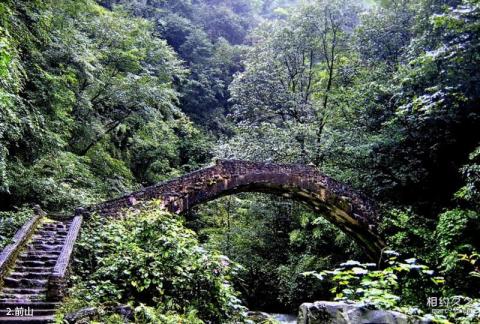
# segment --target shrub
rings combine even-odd
[[[474,264],[467,262],[462,262],[459,257],[460,254],[465,255],[478,254],[480,246],[480,241],[478,237],[478,232],[480,229],[480,214],[476,211],[456,208],[456,209],[446,211],[440,215],[439,221],[435,232],[438,249],[438,254],[441,261],[441,266],[447,281],[450,293],[462,293],[472,297],[479,297],[479,293],[480,283],[478,279],[467,276],[474,269]]]
[[[105,219],[95,216],[85,224],[78,246],[78,253],[70,296],[74,296],[64,307],[64,312],[87,306],[98,307],[115,304],[129,304],[134,307],[140,307],[137,315],[143,318],[149,314],[174,314],[190,316],[194,312],[199,319],[206,321],[221,322],[227,318],[232,319],[243,316],[243,308],[230,282],[231,277],[235,272],[237,266],[224,256],[206,250],[200,247],[193,231],[184,228],[181,220],[176,216],[161,210],[157,201],[146,205],[140,210],[130,210],[117,220]]]
[[[340,267],[332,271],[312,272],[306,272],[305,275],[313,276],[321,280],[325,278],[330,278],[334,285],[331,291],[336,295],[335,300],[360,302],[383,309],[395,309],[401,306],[407,306],[410,300],[404,297],[410,295],[407,290],[409,289],[409,280],[415,280],[417,288],[426,287],[424,279],[430,279],[436,284],[443,283],[443,277],[434,277],[434,271],[422,264],[418,264],[415,258],[408,259],[403,262],[398,261],[398,253],[394,251],[388,250],[383,253],[388,255],[387,265],[384,269],[378,270],[375,263],[361,263],[357,261],[349,261],[341,264]],[[409,279],[407,275],[411,275]]]
[[[96,202],[100,198],[104,197],[103,193],[104,189],[102,184],[89,169],[88,165],[89,161],[88,158],[76,156],[75,154],[67,152],[60,152],[60,153],[48,155],[40,159],[33,165],[29,167],[25,167],[19,164],[15,165],[11,172],[15,178],[11,185],[12,193],[21,201],[30,202],[34,196],[33,200],[47,210],[57,210],[74,206]]]
[[[408,297],[415,293],[419,294],[427,292],[432,296],[436,296],[432,286],[425,285],[428,280],[436,286],[445,284],[443,277],[436,276],[434,271],[421,264],[414,258],[407,259],[403,262],[399,261],[397,252],[388,250],[383,253],[388,255],[387,266],[383,269],[375,269],[376,265],[372,263],[362,263],[351,260],[341,264],[339,268],[332,271],[324,271],[318,272],[312,271],[303,273],[307,276],[312,276],[322,281],[329,279],[334,285],[332,292],[336,294],[335,300],[339,301],[359,303],[379,309],[390,309],[412,315],[420,315],[431,320],[436,323],[460,323],[464,324],[476,322],[480,315],[480,300],[461,296],[449,295],[444,295],[443,300],[456,301],[448,305],[437,305],[427,305],[418,301],[413,301]],[[477,263],[477,255],[464,256],[465,261]],[[435,308],[437,312],[433,315],[428,313],[429,309],[420,305]]]
[[[0,250],[2,250],[5,246],[9,244],[11,239],[24,223],[33,216],[33,210],[29,208],[23,208],[15,212],[0,212]]]

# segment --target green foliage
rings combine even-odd
[[[206,242],[205,245],[221,251],[243,266],[244,270],[239,273],[235,281],[237,287],[248,306],[253,309],[274,309],[279,307],[278,299],[279,281],[277,273],[277,267],[286,260],[288,251],[286,248],[289,240],[288,232],[291,225],[287,215],[276,217],[276,213],[282,213],[289,212],[285,205],[272,203],[265,196],[258,199],[249,199],[245,197],[229,197],[217,202],[213,202],[199,209],[195,214],[188,217],[190,227],[195,229]]]
[[[63,152],[55,155],[47,155],[38,160],[32,167],[26,168],[20,164],[16,165],[12,165],[12,173],[17,180],[13,183],[12,188],[20,201],[28,201],[32,197],[36,197],[36,201],[46,208],[55,210],[87,203],[91,203],[104,196],[101,194],[107,190],[103,185],[90,171],[88,167],[88,158],[81,158],[71,153]]]
[[[438,246],[445,258],[449,254],[456,252],[465,252],[456,249],[471,249],[473,246],[464,245],[474,241],[473,235],[478,232],[478,227],[480,215],[473,211],[456,209],[444,212],[440,216],[436,231]]]
[[[196,311],[191,311],[185,315],[181,315],[173,313],[171,314],[163,314],[158,310],[154,308],[142,304],[135,308],[135,323],[156,323],[175,324],[182,323],[201,324],[205,322],[198,318]]]
[[[320,270],[331,267],[341,260],[345,254],[356,257],[361,253],[352,241],[332,225],[299,203],[285,201],[265,195],[255,196],[245,194],[237,196],[229,197],[209,203],[187,216],[189,227],[197,231],[205,244],[221,251],[243,266],[244,270],[234,280],[246,303],[249,308],[267,310],[274,312],[296,312],[299,304],[307,300],[327,299],[331,297],[329,286],[324,283],[311,281],[302,276],[302,272],[310,270]]]
[[[292,253],[289,261],[285,264],[279,265],[276,271],[278,279],[278,294],[277,299],[290,310],[295,311],[298,306],[303,302],[309,300],[326,300],[331,298],[331,294],[329,293],[330,285],[324,282],[312,281],[301,274],[307,271],[314,269],[321,270],[329,267],[332,264],[330,256],[320,258],[316,255],[310,254],[304,254],[296,255]]]
[[[476,278],[480,278],[480,267],[479,269],[480,261],[480,254],[475,252],[469,255],[465,254],[461,254],[459,255],[460,259],[460,261],[465,261],[469,263],[470,265],[474,266],[474,271],[469,272],[469,275]]]
[[[180,136],[201,142],[206,150],[209,140],[178,110],[179,96],[176,86],[183,81],[187,72],[173,50],[155,33],[153,24],[144,19],[132,17],[120,10],[109,11],[90,0],[74,1],[64,0],[56,2],[20,1],[2,3],[0,13],[0,68],[2,76],[0,86],[0,192],[6,208],[34,201],[49,209],[61,209],[89,203],[133,189],[139,183],[151,183],[178,174],[185,163],[187,169],[204,164],[209,156],[203,151],[180,141]]]
[[[331,291],[336,294],[335,300],[360,302],[366,305],[372,305],[380,309],[394,309],[404,311],[408,309],[408,303],[412,301],[407,299],[405,291],[414,288],[407,285],[407,276],[411,276],[415,279],[414,289],[419,289],[420,286],[425,287],[424,280],[430,278],[434,284],[440,284],[444,282],[443,277],[434,276],[434,271],[429,269],[427,266],[417,263],[415,258],[408,259],[403,262],[398,261],[398,253],[387,249],[384,253],[388,258],[386,262],[387,266],[380,270],[375,270],[376,265],[372,263],[361,263],[357,261],[349,261],[341,264],[340,267],[332,271],[312,272],[305,272],[304,275],[314,277],[321,280],[328,278],[335,284]]]
[[[462,262],[458,255],[474,255],[478,253],[480,245],[477,236],[479,228],[479,213],[471,210],[455,209],[442,213],[439,220],[436,231],[436,237],[438,252],[441,262],[441,266],[445,274],[450,292],[463,292],[469,296],[475,296],[478,292],[480,283],[477,278],[473,278],[468,275],[476,269],[475,262]]]
[[[234,104],[232,117],[240,123],[239,134],[230,141],[236,157],[291,162],[312,163],[319,165],[325,161],[324,145],[327,141],[327,126],[335,112],[337,90],[342,84],[341,70],[348,65],[350,49],[348,45],[353,35],[347,30],[353,26],[358,18],[359,8],[351,1],[320,1],[315,3],[306,2],[288,15],[287,19],[265,23],[256,30],[254,36],[254,45],[247,54],[245,62],[245,71],[236,75],[230,87]],[[255,138],[255,146],[250,147],[251,138]],[[220,152],[224,156],[233,152]]]
[[[473,208],[479,208],[480,206],[479,201],[480,203],[480,147],[478,147],[469,155],[469,162],[460,169],[465,180],[465,185],[459,189],[459,190],[455,195],[455,197],[465,203],[465,202]]]
[[[32,209],[24,207],[17,211],[7,212],[0,212],[0,251],[7,245],[11,243],[11,239],[15,234],[21,227],[26,222],[31,218],[32,218],[34,214]]]
[[[144,17],[154,22],[156,30],[180,56],[191,71],[186,81],[179,85],[181,109],[195,122],[218,135],[230,133],[230,126],[225,117],[230,108],[228,88],[234,73],[241,69],[240,56],[243,52],[242,44],[247,34],[257,23],[254,6],[251,1],[246,0],[240,1],[153,1],[146,3],[142,1],[131,1],[115,0],[101,2],[110,7],[120,6],[136,16]]]
[[[384,177],[396,181],[396,193],[402,195],[403,201],[413,201],[420,205],[422,201],[436,202],[440,205],[457,190],[460,180],[457,174],[457,170],[474,147],[478,145],[478,137],[471,135],[478,126],[478,110],[474,108],[478,99],[478,85],[475,81],[478,77],[477,61],[478,31],[478,3],[467,1],[453,1],[452,7],[430,6],[426,3],[418,6],[434,17],[429,21],[422,20],[421,29],[416,39],[412,40],[408,55],[409,64],[399,68],[394,76],[400,81],[392,98],[395,103],[395,115],[384,128],[385,142],[374,151],[377,156],[382,158],[376,168],[386,169]],[[433,215],[441,210],[437,206],[430,208]],[[451,24],[446,21],[457,21],[459,25]],[[399,168],[403,168],[402,175],[398,177]],[[440,190],[441,182],[447,184]]]
[[[478,295],[477,285],[468,274],[473,268],[459,261],[458,254],[478,253],[478,240],[472,233],[478,232],[478,145],[479,141],[478,80],[478,27],[479,1],[385,1],[356,16],[352,10],[344,12],[348,2],[333,2],[330,6],[320,0],[291,10],[284,10],[281,19],[265,22],[251,34],[253,45],[246,54],[245,70],[235,76],[230,88],[234,105],[232,117],[238,123],[235,136],[220,143],[216,149],[216,156],[271,161],[313,163],[332,176],[367,191],[385,204],[382,213],[381,230],[389,244],[406,255],[414,255],[440,268],[446,280],[445,294],[462,293],[473,297]],[[328,10],[341,26],[337,41],[333,78],[329,77],[329,56],[322,53],[332,44],[334,25],[315,20]],[[424,301],[412,282],[407,282],[405,299],[412,304]],[[306,231],[289,229],[293,242],[305,239]],[[312,61],[308,54],[312,47],[319,56]],[[309,254],[298,252],[298,260]],[[294,286],[295,278],[288,283]],[[332,86],[327,88],[329,78]]]
[[[455,297],[461,302],[454,307],[448,310],[447,316],[449,320],[453,323],[466,324],[474,323],[476,321],[480,318],[480,300],[461,296]]]
[[[403,262],[398,261],[399,254],[391,250],[387,250],[383,253],[388,256],[386,267],[380,270],[374,270],[376,264],[362,263],[355,261],[349,261],[341,264],[339,268],[332,271],[312,272],[305,272],[304,276],[313,277],[322,281],[329,279],[336,284],[331,290],[336,294],[336,300],[343,301],[351,301],[381,309],[390,309],[416,316],[420,315],[423,319],[427,318],[437,323],[471,323],[479,317],[479,300],[460,296],[454,296],[444,297],[451,304],[443,314],[427,314],[430,309],[424,308],[425,303],[416,303],[412,305],[412,301],[404,297],[411,294],[405,291],[412,290],[425,289],[425,279],[429,279],[436,286],[445,284],[444,278],[440,276],[435,276],[435,272],[424,265],[418,263],[415,258],[408,259]],[[430,288],[431,295],[426,296],[434,296],[436,292]],[[407,285],[413,281],[413,285]]]
[[[235,273],[237,265],[224,256],[206,250],[199,246],[194,233],[184,228],[181,221],[175,216],[160,210],[159,202],[152,202],[141,210],[129,211],[118,220],[107,220],[94,216],[85,226],[80,240],[77,244],[79,258],[74,269],[74,286],[69,294],[73,299],[66,304],[73,304],[77,308],[88,305],[129,304],[138,308],[136,312],[139,318],[167,316],[171,312],[190,318],[197,316],[201,320],[218,322],[230,318],[241,317],[243,309],[230,282],[231,278]],[[145,308],[140,303],[150,307]]]
[[[416,214],[411,210],[402,210],[394,208],[386,211],[382,220],[381,229],[382,233],[384,233],[387,239],[387,244],[397,251],[407,256],[414,248],[417,255],[430,260],[430,256],[432,247],[437,244],[434,236],[435,226],[435,221],[423,218]]]
[[[119,194],[126,191],[133,186],[135,179],[133,175],[131,169],[129,169],[124,161],[112,157],[104,147],[98,146],[91,149],[86,156],[88,163],[93,174],[97,175],[98,179],[103,182],[104,190],[105,191],[117,192]]]
[[[368,14],[363,17],[361,24],[356,32],[357,38],[357,49],[363,60],[373,67],[376,64],[385,64],[394,70],[396,65],[404,61],[404,55],[409,43],[413,36],[414,21],[415,13],[411,5],[412,1],[399,1],[393,2],[388,6],[383,7],[379,6],[372,9]]]

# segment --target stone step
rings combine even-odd
[[[44,254],[48,253],[51,254],[55,253],[59,255],[61,252],[61,250],[57,248],[56,249],[52,249],[44,248],[45,247],[38,248],[28,247],[26,251],[26,253],[31,254],[39,254],[43,253]]]
[[[44,232],[47,233],[51,233],[55,234],[59,231],[65,231],[65,229],[49,228],[41,227],[43,228],[39,228],[35,233],[35,234]]]
[[[7,301],[0,301],[0,309],[10,308],[21,307],[29,307],[33,309],[53,309],[59,306],[61,304],[58,302],[43,301],[41,302],[27,302],[19,300],[9,300]]]
[[[63,240],[66,238],[66,234],[50,235],[44,235],[36,234],[31,237],[32,240],[39,240],[47,239],[54,240],[56,239]]]
[[[51,248],[53,247],[47,245],[47,246],[39,244],[36,244],[36,246],[30,245],[28,245],[26,249],[20,254],[20,256],[25,255],[33,256],[38,255],[40,256],[45,255],[59,255],[60,253],[61,252]],[[59,245],[63,245],[63,243],[61,244],[57,244],[57,248]]]
[[[56,255],[60,254],[60,251],[51,250],[37,249],[32,245],[27,245],[26,249],[22,251],[23,252],[19,255],[29,255],[33,256],[36,255],[40,255],[51,254]],[[42,247],[41,244],[36,244],[38,245]]]
[[[67,235],[67,232],[69,232],[65,229],[58,230],[52,230],[40,229],[33,234],[33,236],[52,236]]]
[[[39,245],[61,245],[63,244],[65,240],[49,239],[37,239],[39,240],[34,240],[30,241],[28,245],[30,246]]]
[[[40,236],[32,237],[30,243],[41,241],[44,242],[61,242],[65,241],[66,237],[66,236],[61,235],[63,236]]]
[[[20,254],[19,257],[28,257],[32,258],[48,256],[54,256],[58,257],[60,253],[59,251],[40,251],[36,252],[30,251],[32,252],[25,252]]]
[[[41,234],[37,232],[32,237],[32,239],[40,239],[38,238],[48,239],[65,238],[67,234],[67,232],[55,232],[57,231],[46,234]]]
[[[26,294],[21,293],[15,294],[11,293],[1,292],[0,295],[0,300],[6,300],[10,299],[14,300],[35,301],[43,301],[47,298],[45,294]]]
[[[48,253],[53,252],[61,252],[62,245],[37,245],[35,246],[30,246],[28,250],[28,252],[33,252],[31,253],[40,252]]]
[[[20,266],[16,265],[14,269],[14,272],[50,272],[53,270],[53,266],[45,267],[36,267]]]
[[[50,261],[54,260],[54,261],[58,259],[58,255],[44,255],[40,256],[39,255],[35,256],[20,256],[19,255],[18,260],[25,261]]]
[[[22,266],[36,267],[35,266],[41,267],[50,266],[54,266],[56,262],[56,260],[18,260],[17,263],[17,265]]]
[[[0,290],[0,323],[53,323],[55,310],[60,304],[46,301],[48,279],[51,274],[65,243],[72,220],[63,222],[57,221],[42,224],[35,232],[27,244],[25,249],[20,253],[13,267],[14,270],[4,279],[4,286]],[[7,315],[7,307],[12,310],[11,314],[15,315],[15,309],[20,307],[29,308],[29,312],[24,313],[24,316],[15,317]]]
[[[62,227],[66,225],[64,222],[49,222],[51,223],[46,223],[42,224],[42,227]]]
[[[47,288],[8,288],[6,287],[2,289],[2,293],[9,294],[44,294],[47,292]]]
[[[37,244],[43,244],[47,242],[49,242],[49,244],[57,242],[57,238],[53,237],[38,237],[36,238],[31,238],[27,245],[27,246],[31,246]],[[64,241],[63,238],[62,240],[58,240],[59,241]]]
[[[59,256],[60,252],[61,251],[38,251],[36,252],[32,251],[29,253],[23,253],[19,255],[19,258],[28,258],[32,259],[39,258],[46,258],[48,259],[53,257],[57,258]]]
[[[39,237],[33,237],[31,241],[30,240],[30,244],[35,243],[40,241],[43,242],[61,242],[65,241],[66,236],[51,236],[45,237],[47,236],[43,236]]]
[[[29,245],[37,244],[40,242],[47,242],[50,244],[57,242],[61,242],[65,241],[65,237],[47,236],[49,237],[43,237],[31,238],[31,239],[28,244]]]
[[[56,225],[46,225],[39,229],[39,230],[50,231],[59,231],[57,230],[64,231],[68,229],[68,228],[67,224],[58,224]]]
[[[68,232],[68,230],[66,229],[54,229],[45,231],[44,230],[40,231],[34,233],[33,236],[50,237],[54,238],[55,237],[62,236],[66,236]]]
[[[50,235],[55,236],[59,234],[60,233],[66,233],[67,231],[68,230],[61,228],[63,229],[51,228],[52,229],[45,228],[41,228],[34,232],[34,235]]]
[[[18,262],[31,261],[46,261],[57,260],[59,256],[59,254],[54,255],[50,254],[51,255],[37,256],[24,256],[17,258]]]
[[[47,272],[13,272],[9,274],[10,277],[16,279],[26,278],[33,279],[44,279],[49,277],[52,273],[53,272],[49,271]]]
[[[45,246],[49,247],[62,246],[65,242],[65,240],[44,240],[43,239],[39,240],[30,242],[29,246],[33,247],[38,246]]]
[[[41,287],[46,287],[47,283],[48,283],[48,279],[43,279],[21,278],[17,278],[7,277],[5,278],[4,279],[4,285],[5,287],[16,288],[24,287],[25,288],[36,287],[40,288]]]
[[[31,246],[27,246],[27,248],[25,251],[26,254],[34,255],[49,254],[54,254],[52,253],[60,254],[61,250],[59,248],[63,247],[60,245],[53,246],[43,245],[29,245]]]

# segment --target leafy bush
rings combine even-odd
[[[332,296],[328,292],[331,285],[326,282],[313,282],[301,274],[304,272],[313,269],[324,269],[330,266],[331,262],[329,256],[324,258],[309,254],[305,254],[298,256],[292,256],[287,264],[281,265],[277,268],[278,284],[278,299],[282,304],[287,306],[291,310],[296,310],[301,303],[305,301],[322,299],[327,299]]]
[[[480,214],[475,211],[456,208],[452,210],[445,211],[440,216],[435,235],[437,241],[438,253],[441,263],[440,265],[448,282],[447,289],[452,293],[463,293],[470,297],[479,296],[480,283],[479,280],[473,279],[467,275],[474,269],[474,264],[461,261],[460,255],[474,255],[478,253],[480,246],[480,242],[477,234],[480,229]]]
[[[361,252],[351,239],[322,217],[314,213],[307,207],[297,202],[286,202],[281,199],[267,195],[245,194],[225,197],[201,206],[188,214],[188,226],[198,232],[200,238],[205,240],[206,244],[221,251],[242,265],[244,269],[234,280],[248,308],[276,313],[295,313],[302,302],[313,300],[321,300],[331,297],[328,284],[321,282],[313,282],[301,275],[304,271],[328,269],[334,266],[346,255],[352,258],[361,256]]]
[[[456,261],[458,253],[463,252],[471,252],[475,247],[470,244],[475,242],[474,238],[479,229],[479,224],[480,214],[474,211],[459,209],[455,209],[441,213],[439,221],[436,231],[436,236],[440,250],[440,254],[444,260],[443,266],[448,270],[450,270],[452,266],[451,261]]]
[[[185,315],[181,315],[173,313],[167,314],[163,314],[158,310],[152,307],[148,307],[143,304],[135,308],[135,318],[136,322],[143,323],[154,323],[175,324],[182,323],[197,324],[201,324],[204,322],[200,319],[199,319],[196,311],[192,311]]]
[[[385,213],[381,225],[381,231],[387,239],[387,245],[402,254],[409,254],[415,247],[416,255],[430,260],[431,247],[435,246],[433,233],[434,231],[434,221],[426,218],[414,213],[411,209],[407,209],[389,208]]]
[[[458,297],[460,301],[459,305],[453,307],[448,311],[447,315],[450,320],[454,323],[463,324],[469,324],[474,323],[479,321],[480,315],[480,300],[478,299],[467,298],[459,296]]]
[[[27,220],[33,216],[33,210],[29,208],[23,208],[15,212],[0,212],[0,250],[10,243],[10,240],[14,235]]]
[[[434,296],[438,295],[433,288],[442,288],[445,281],[443,277],[435,275],[435,272],[424,265],[418,263],[414,257],[401,262],[398,260],[399,254],[389,249],[383,253],[389,256],[386,268],[379,270],[373,270],[377,266],[372,263],[362,263],[351,260],[341,264],[339,268],[332,271],[324,271],[318,272],[312,271],[303,273],[307,276],[312,276],[322,281],[329,279],[334,285],[332,292],[336,294],[335,300],[340,301],[361,303],[367,306],[372,306],[379,309],[390,309],[416,316],[420,315],[437,323],[472,323],[479,319],[480,313],[480,300],[461,296],[445,295],[445,299],[458,301],[444,308],[438,308],[442,313],[428,314],[429,309],[421,307],[427,301],[427,307],[437,307],[433,305],[428,306],[428,298],[423,302],[413,301],[409,298],[412,294],[421,295],[421,292]],[[478,255],[465,256],[461,259],[477,265]],[[435,284],[429,286],[427,282]],[[476,272],[471,276],[477,276]]]
[[[465,180],[465,185],[455,194],[456,198],[468,203],[473,207],[480,207],[480,145],[469,156],[469,162],[461,168],[461,172]]]
[[[230,282],[231,277],[235,272],[237,266],[225,257],[214,252],[207,251],[199,246],[194,232],[183,227],[182,223],[177,216],[160,210],[159,201],[147,205],[141,210],[130,210],[118,220],[105,219],[95,216],[85,224],[78,246],[78,251],[73,281],[74,285],[70,293],[71,298],[64,307],[64,313],[87,306],[101,307],[105,305],[120,304],[129,304],[135,307],[141,306],[136,315],[144,318],[152,314],[168,314],[173,313],[189,317],[194,311],[200,320],[220,322],[228,318],[233,319],[243,316],[243,308]]]
[[[93,173],[100,179],[104,186],[104,191],[116,191],[116,194],[123,193],[132,188],[134,182],[134,178],[131,171],[125,162],[114,158],[101,146],[97,145],[90,150],[87,155],[90,160],[90,167]]]
[[[12,182],[11,190],[20,201],[30,201],[34,197],[35,201],[46,209],[57,210],[82,204],[87,204],[92,203],[103,197],[106,190],[103,186],[102,182],[91,172],[88,166],[89,159],[85,157],[80,157],[72,153],[66,152],[59,152],[55,154],[47,155],[40,159],[32,167],[25,167],[21,165],[15,165],[11,171],[15,178]]]
[[[383,309],[397,309],[401,306],[407,305],[404,296],[405,292],[407,276],[402,277],[402,274],[412,274],[415,279],[418,287],[426,285],[420,281],[425,278],[429,278],[436,284],[443,283],[443,277],[433,277],[434,271],[424,265],[418,264],[415,258],[408,259],[403,262],[398,261],[398,253],[390,250],[388,250],[383,253],[388,256],[387,265],[384,269],[378,270],[373,270],[377,265],[373,263],[361,263],[357,261],[349,261],[341,264],[340,267],[332,271],[312,272],[306,272],[305,275],[311,275],[323,281],[327,276],[335,284],[331,291],[336,294],[335,300],[360,302]]]

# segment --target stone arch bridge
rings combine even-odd
[[[301,201],[307,204],[358,242],[372,260],[377,260],[384,243],[377,233],[377,226],[379,222],[379,216],[373,203],[367,198],[347,186],[324,175],[312,166],[298,165],[290,165],[232,160],[219,160],[215,165],[190,173],[172,180],[147,187],[139,191],[93,206],[88,207],[85,212],[96,212],[106,216],[115,216],[121,209],[135,205],[142,201],[160,199],[167,210],[176,213],[181,213],[196,205],[227,195],[243,192],[259,192],[275,194]]]

